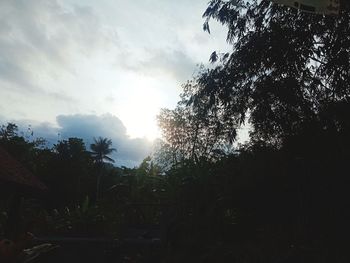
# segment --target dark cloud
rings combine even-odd
[[[95,136],[111,137],[115,138],[119,137],[124,138],[126,135],[126,129],[120,119],[112,115],[108,114],[100,116],[92,115],[83,115],[77,114],[75,115],[61,115],[57,116],[57,122],[60,128],[61,126],[60,132],[63,137],[79,136],[84,138],[91,139]]]
[[[140,164],[143,159],[152,152],[153,147],[153,143],[144,138],[130,138],[127,134],[126,128],[120,119],[110,114],[100,115],[102,116],[92,115],[83,115],[78,114],[74,115],[62,115],[56,116],[58,127],[53,126],[50,122],[40,123],[27,120],[10,120],[18,125],[22,135],[30,139],[32,138],[31,132],[33,131],[33,138],[43,137],[48,141],[49,146],[51,146],[59,140],[63,140],[72,137],[76,137],[84,139],[87,147],[92,143],[94,137],[106,137],[111,139],[113,143],[113,147],[117,149],[117,152],[113,154],[112,158],[116,160],[116,165],[122,165],[132,167]],[[5,123],[5,119],[0,117],[3,121],[1,123]]]
[[[93,137],[106,137],[112,139],[113,147],[117,148],[117,152],[113,156],[117,164],[122,165],[131,166],[138,165],[152,150],[152,143],[146,139],[140,138],[132,139],[127,134],[126,128],[120,119],[110,114],[100,115],[102,116],[90,115],[78,115],[61,115],[57,117],[57,122],[60,128],[58,129],[61,139],[72,137],[79,137],[84,139],[87,145],[90,145],[93,141]]]

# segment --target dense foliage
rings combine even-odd
[[[44,139],[34,139],[30,136],[24,136],[12,122],[2,126],[0,132],[0,146],[7,151],[25,167],[47,185],[48,193],[37,193],[37,191],[29,191],[20,193],[21,188],[15,189],[7,187],[5,182],[1,182],[0,225],[0,235],[6,225],[7,212],[12,199],[19,193],[23,199],[21,213],[23,218],[22,225],[17,227],[21,230],[28,230],[40,235],[86,236],[117,235],[121,225],[126,224],[133,217],[139,217],[141,212],[128,208],[129,203],[142,202],[159,202],[159,195],[162,182],[159,177],[160,171],[148,156],[137,168],[116,167],[106,161],[113,160],[107,155],[114,151],[111,140],[104,138],[97,138],[91,146],[91,151],[87,150],[84,141],[79,138],[71,138],[59,141],[51,148],[47,148]],[[151,221],[155,218],[151,216],[145,220]]]
[[[214,67],[207,69],[201,69],[196,78],[185,85],[181,100],[175,109],[162,111],[159,118],[165,140],[165,149],[176,154],[180,151],[184,161],[173,159],[173,168],[169,173],[169,180],[176,184],[177,193],[174,198],[182,208],[181,227],[175,230],[182,242],[192,240],[191,247],[198,245],[199,251],[190,250],[186,251],[186,259],[193,251],[193,261],[200,254],[207,260],[231,260],[239,262],[293,262],[307,260],[313,263],[324,259],[327,263],[330,255],[339,254],[332,260],[341,262],[346,256],[342,241],[350,234],[346,219],[349,215],[348,170],[350,138],[350,85],[349,57],[350,45],[349,4],[343,0],[341,13],[337,16],[312,15],[265,1],[253,1],[235,0],[230,1],[212,0],[203,16],[206,20],[203,28],[210,33],[210,19],[216,20],[228,28],[227,40],[232,46],[232,52],[221,54],[215,51],[210,58]],[[216,150],[226,149],[236,138],[237,130],[248,122],[251,127],[250,142],[239,149],[221,152],[221,156],[215,156]],[[202,158],[206,162],[198,162]]]
[[[284,139],[304,132],[312,127],[316,131],[325,130],[331,132],[341,131],[349,127],[348,119],[350,90],[349,85],[349,57],[350,41],[348,37],[350,30],[349,24],[350,8],[348,1],[342,1],[342,10],[339,16],[325,16],[306,13],[274,4],[270,1],[243,1],[228,1],[212,0],[203,16],[206,17],[205,30],[209,31],[209,21],[213,19],[218,21],[228,28],[227,41],[232,44],[232,52],[220,55],[215,52],[210,59],[215,60],[219,59],[218,65],[213,69],[201,72],[197,80],[198,85],[193,86],[192,94],[188,95],[189,103],[203,113],[202,103],[206,102],[206,114],[211,115],[215,113],[225,123],[234,122],[237,126],[248,119],[254,127],[253,138],[275,144],[283,143]]]

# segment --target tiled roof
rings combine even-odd
[[[47,189],[44,183],[43,183],[15,159],[6,151],[0,146],[0,181],[10,182],[24,186],[28,186],[29,187],[46,191]]]

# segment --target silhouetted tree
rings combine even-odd
[[[349,156],[347,150],[350,145],[350,122],[348,117],[350,113],[350,24],[350,3],[343,0],[339,16],[324,16],[305,13],[264,0],[212,0],[204,14],[206,21],[203,28],[209,32],[210,18],[228,27],[227,41],[232,45],[232,52],[221,54],[215,51],[210,57],[210,62],[217,63],[208,69],[202,68],[197,77],[185,85],[181,100],[175,110],[162,110],[159,121],[164,134],[167,153],[178,153],[174,156],[186,160],[182,166],[174,166],[166,171],[167,185],[166,189],[170,200],[175,200],[179,208],[174,219],[173,237],[180,245],[191,238],[196,237],[193,245],[218,239],[236,243],[231,246],[232,261],[242,261],[234,257],[246,249],[247,262],[270,261],[276,257],[276,251],[288,251],[285,261],[297,261],[307,254],[301,247],[313,247],[316,252],[312,259],[325,256],[323,248],[333,252],[342,250],[342,255],[347,258],[342,238],[349,236],[350,230],[344,218],[348,218],[349,195],[346,189],[349,184],[347,173]],[[236,138],[235,131],[248,120],[252,127],[252,140],[237,152],[217,158],[206,158],[199,166],[197,160],[199,155],[208,156],[201,148],[207,143],[215,149],[221,149]],[[219,148],[210,137],[219,130]],[[255,240],[267,240],[264,244],[256,245]],[[253,251],[265,251],[254,258]],[[207,136],[197,138],[197,132]],[[292,250],[290,244],[298,248]]]
[[[350,17],[350,5],[348,1],[342,1],[342,10],[338,16],[331,16],[313,15],[275,4],[270,1],[248,0],[229,1],[213,0],[209,4],[203,16],[207,19],[203,29],[209,32],[209,20],[215,19],[228,28],[227,40],[232,46],[232,52],[223,54],[216,53],[210,57],[212,61],[217,60],[218,64],[214,68],[202,71],[196,80],[197,85],[193,85],[193,91],[188,97],[188,103],[209,117],[214,114],[224,123],[233,123],[236,128],[249,119],[253,129],[252,135],[255,140],[261,140],[280,147],[285,139],[303,133],[311,126],[319,131],[347,125],[325,114],[325,109],[340,104],[348,104],[350,99],[350,41],[347,37],[350,33],[350,27],[348,22]],[[202,107],[204,102],[206,107]]]
[[[33,172],[36,172],[37,168],[37,165],[34,160],[39,153],[42,149],[45,144],[45,140],[42,138],[38,138],[30,140],[19,134],[18,127],[15,123],[7,123],[7,125],[2,125],[0,129],[0,145],[5,148],[8,152],[29,169]]]
[[[7,125],[1,125],[0,132],[0,139],[3,140],[8,140],[16,136],[17,136],[18,130],[18,126],[16,124],[12,123],[7,123]]]
[[[108,155],[117,150],[115,148],[111,148],[112,144],[112,142],[110,139],[106,138],[99,137],[98,139],[94,138],[94,144],[93,142],[90,146],[91,151],[92,150],[91,154],[94,159],[96,164],[98,168],[97,182],[96,185],[96,200],[98,200],[99,196],[100,186],[100,182],[103,170],[103,166],[105,162],[115,162],[112,158],[108,156]]]
[[[46,173],[45,178],[44,179],[51,189],[53,201],[52,201],[55,205],[60,206],[70,204],[75,204],[81,201],[89,192],[88,183],[92,168],[92,159],[86,149],[83,139],[77,138],[71,138],[58,142],[53,148],[53,152],[51,156],[47,154],[41,158],[50,158],[48,162],[41,173]]]
[[[184,92],[182,95],[182,99],[174,110],[162,109],[158,117],[158,122],[166,144],[162,146],[168,156],[172,158],[171,162],[174,164],[184,163],[187,159],[197,164],[203,161],[214,161],[226,154],[228,149],[236,135],[236,128],[233,122],[223,121],[220,117],[221,111],[218,109],[206,114],[207,101],[201,100],[196,102],[196,107],[192,107],[189,103],[188,97],[191,97],[193,91],[198,84],[194,82],[189,82],[183,86]]]

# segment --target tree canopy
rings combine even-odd
[[[110,162],[114,162],[114,160],[110,157],[108,155],[117,150],[115,148],[111,148],[112,144],[112,142],[110,139],[106,138],[99,137],[98,139],[94,138],[94,143],[91,144],[90,147],[92,151],[91,153],[96,162],[101,163],[106,162],[104,161]]]
[[[310,129],[340,131],[349,128],[349,121],[345,116],[350,112],[349,101],[350,96],[349,75],[350,27],[348,22],[350,17],[350,3],[343,1],[340,16],[325,16],[306,13],[267,1],[254,1],[234,0],[230,1],[212,0],[203,15],[206,20],[204,30],[210,32],[209,23],[213,18],[228,28],[227,40],[232,46],[232,52],[223,54],[213,53],[210,60],[216,63],[214,68],[202,70],[196,79],[196,85],[191,85],[192,93],[187,96],[189,106],[207,116],[215,115],[222,122],[228,124],[234,129],[248,120],[253,128],[252,138],[277,145],[281,145],[285,138],[298,135]],[[202,107],[204,101],[206,108]]]

